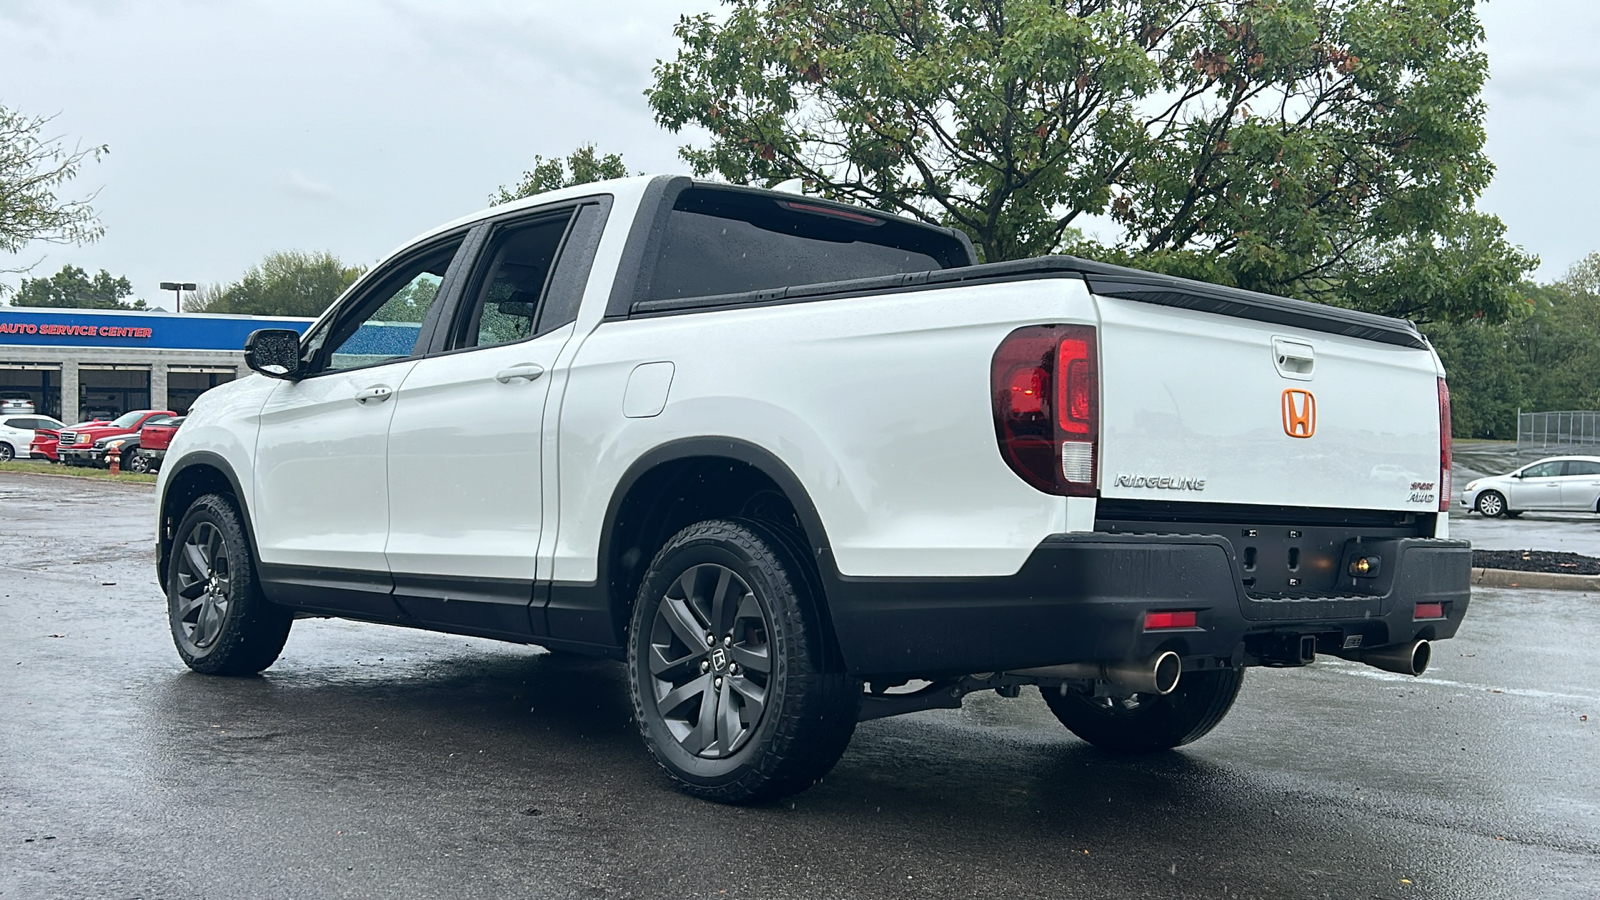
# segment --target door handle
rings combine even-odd
[[[393,389],[386,385],[375,385],[358,392],[355,397],[356,402],[363,404],[370,402],[382,402],[388,400],[393,394]]]
[[[545,370],[542,366],[530,363],[525,363],[512,366],[497,373],[494,378],[503,385],[517,379],[524,379],[531,382],[542,376]]]

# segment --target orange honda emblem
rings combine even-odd
[[[1288,389],[1282,393],[1282,407],[1283,427],[1286,434],[1296,438],[1311,438],[1315,432],[1316,424],[1316,411],[1315,398],[1308,390]]]

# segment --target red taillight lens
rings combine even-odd
[[[1437,379],[1440,426],[1440,475],[1439,486],[1440,490],[1438,508],[1439,512],[1447,512],[1450,507],[1452,488],[1452,429],[1450,395],[1446,380],[1441,377]]]
[[[1097,471],[1098,406],[1099,400],[1096,331],[1091,325],[1039,325],[1018,329],[1007,336],[993,356],[991,376],[997,434],[1003,458],[1020,477],[1041,491],[1070,496],[1094,496]]]
[[[1094,415],[1097,405],[1097,388],[1093,355],[1093,331],[1086,337],[1070,337],[1062,340],[1059,346],[1057,373],[1063,373],[1061,380],[1061,398],[1058,404],[1061,429],[1069,435],[1080,436],[1092,436],[1095,430]]]
[[[1419,603],[1415,605],[1414,620],[1437,619],[1445,618],[1443,603]]]
[[[1043,413],[1048,376],[1043,369],[1031,367],[1021,367],[1012,372],[1010,387],[1010,414],[1015,416]]]
[[[1170,611],[1168,612],[1147,612],[1145,619],[1145,630],[1153,630],[1197,627],[1197,613],[1193,611]]]

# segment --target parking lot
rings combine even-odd
[[[1307,670],[1251,670],[1235,711],[1209,738],[1176,752],[1129,760],[1108,756],[1071,737],[1030,689],[1019,701],[974,694],[965,708],[864,723],[845,758],[824,783],[791,801],[755,809],[714,806],[674,792],[635,736],[621,667],[507,644],[329,620],[298,622],[282,659],[260,679],[217,679],[187,673],[172,649],[152,562],[152,491],[147,487],[0,473],[0,898],[623,897],[1594,898],[1600,889],[1600,595],[1482,589],[1458,639],[1437,646],[1433,670],[1415,680],[1324,657]],[[1600,519],[1528,515],[1519,520],[1457,519],[1456,536],[1600,555]]]

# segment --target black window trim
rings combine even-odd
[[[507,347],[534,340],[573,323],[565,322],[541,329],[539,318],[543,311],[545,302],[558,278],[572,277],[580,291],[586,286],[613,204],[612,194],[596,194],[488,218],[479,222],[479,232],[471,249],[470,266],[461,274],[461,287],[450,299],[448,308],[442,310],[426,358],[459,354],[496,347]],[[535,311],[534,329],[528,336],[518,340],[485,346],[450,347],[452,339],[462,325],[462,317],[472,318],[477,291],[490,263],[489,249],[494,238],[503,231],[537,223],[541,219],[553,218],[565,214],[569,219]],[[581,255],[568,258],[569,247]]]
[[[437,252],[446,245],[460,241],[441,283],[439,293],[420,328],[417,342],[409,356],[340,369],[321,368],[301,376],[300,380],[308,380],[329,375],[353,372],[425,357],[436,340],[443,308],[453,305],[453,296],[458,293],[464,262],[481,242],[482,223],[474,223],[419,243],[393,256],[364,276],[329,315],[308,329],[302,341],[302,359],[305,352],[305,343],[319,328],[336,329],[349,320],[374,294],[390,285],[394,270],[405,267],[418,257]],[[320,365],[325,367],[332,350],[325,343],[317,352],[322,358]]]

